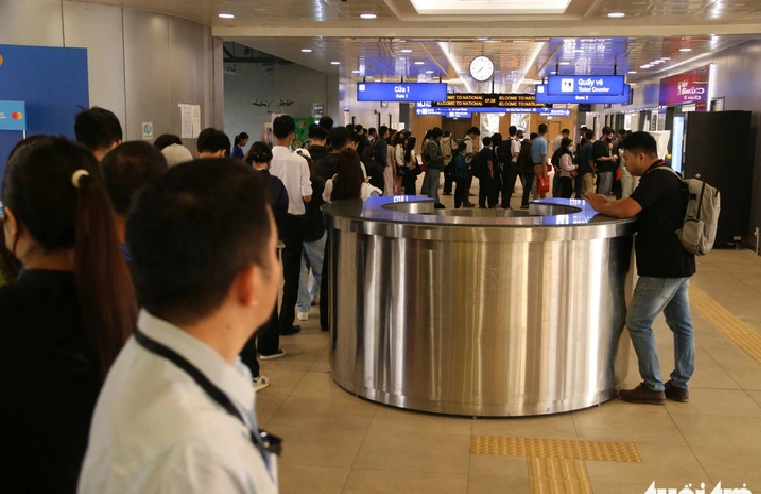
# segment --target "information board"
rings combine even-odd
[[[625,76],[621,75],[585,76],[570,76],[552,75],[548,77],[547,88],[547,93],[551,95],[623,95],[625,83]]]
[[[447,99],[447,84],[441,83],[357,83],[357,101],[435,101]]]
[[[448,94],[445,99],[439,100],[431,100],[433,107],[497,108],[529,108],[536,107],[547,108],[546,104],[537,104],[534,94],[504,94],[482,93],[457,93],[455,94]]]
[[[538,103],[557,104],[621,104],[626,105],[631,103],[631,85],[625,84],[623,90],[623,94],[619,95],[590,94],[584,95],[564,94],[566,95],[553,95],[547,94],[547,85],[536,85],[536,100]]]

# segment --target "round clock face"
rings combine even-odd
[[[470,66],[470,75],[475,79],[479,81],[485,81],[492,77],[494,70],[494,65],[491,59],[486,56],[482,55],[472,59]]]

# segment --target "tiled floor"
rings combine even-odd
[[[669,402],[664,407],[633,405],[615,399],[600,406],[571,413],[535,418],[491,419],[452,418],[398,410],[353,397],[334,384],[329,373],[327,335],[320,332],[318,312],[314,309],[301,334],[281,338],[289,356],[262,364],[262,373],[271,378],[272,385],[257,395],[260,424],[284,439],[284,451],[279,463],[281,493],[453,493],[546,493],[643,494],[654,481],[657,487],[679,489],[690,483],[695,491],[704,482],[708,494],[719,481],[724,488],[739,488],[746,484],[749,491],[761,493],[761,364],[728,339],[711,318],[704,317],[700,304],[693,304],[692,311],[696,337],[696,368],[689,404]],[[699,261],[693,286],[736,319],[717,324],[739,324],[761,333],[761,258],[748,251],[717,250]],[[472,452],[475,437],[504,437],[554,440],[558,444],[581,441],[633,444],[640,461],[606,461],[586,459],[551,459]],[[664,376],[669,374],[672,363],[671,333],[662,319],[655,328]],[[637,385],[636,359],[632,353],[627,385]]]

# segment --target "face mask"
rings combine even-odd
[[[573,146],[569,146],[567,147],[568,151],[572,152],[573,150]]]

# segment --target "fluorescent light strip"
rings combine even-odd
[[[220,17],[218,18],[227,19],[234,19],[235,17],[235,15],[234,14],[226,13],[221,13],[217,15]]]
[[[462,79],[468,91],[472,94],[473,90],[469,80],[462,78],[461,73],[461,69],[459,65],[453,56],[449,52],[447,48],[447,43],[443,42],[437,42],[440,48],[457,75]]]
[[[542,48],[543,48],[544,42],[539,42],[537,47],[530,60],[526,67],[526,68],[521,77],[521,78],[525,78],[525,77],[530,69],[534,64]],[[518,83],[514,83],[512,88],[512,92],[516,92],[518,88],[519,84]]]

